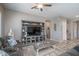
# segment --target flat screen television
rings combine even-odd
[[[39,26],[28,26],[27,29],[27,36],[35,36],[33,35],[37,36],[35,35],[41,35],[41,27]]]

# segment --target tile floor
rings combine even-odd
[[[54,49],[52,49],[52,52],[47,54],[47,55],[52,56],[57,56],[68,51],[70,49],[71,49],[76,46],[79,45],[79,40],[77,39],[72,39],[74,40],[69,40],[57,43],[58,44],[53,45]]]

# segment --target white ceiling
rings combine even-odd
[[[32,5],[32,3],[6,3],[2,5],[6,6],[4,7],[15,11],[18,11],[32,14],[41,16],[46,17],[50,19],[52,19],[54,17],[63,16],[69,18],[76,17],[74,16],[79,15],[79,4],[77,3],[52,3],[52,5],[54,6],[50,7],[43,8],[43,9],[42,13],[40,10],[36,9],[31,9]]]

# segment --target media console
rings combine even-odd
[[[28,45],[39,42],[46,40],[45,39],[44,25],[44,23],[42,22],[36,22],[26,21],[22,21],[22,43]]]

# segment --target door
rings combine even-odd
[[[70,40],[71,38],[71,30],[70,21],[67,21],[67,40]]]
[[[79,21],[77,21],[77,39],[79,39]]]

